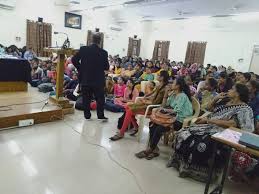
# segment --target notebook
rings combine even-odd
[[[250,133],[242,133],[242,136],[240,138],[239,143],[246,146],[254,149],[259,150],[259,135],[254,134]]]

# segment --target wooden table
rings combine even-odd
[[[212,177],[214,168],[215,160],[218,147],[218,145],[222,145],[227,146],[228,150],[227,151],[227,159],[224,166],[222,178],[220,183],[214,190],[209,193],[212,194],[222,194],[226,177],[229,165],[229,161],[230,163],[232,149],[236,149],[237,150],[254,156],[259,157],[259,150],[254,150],[256,149],[249,148],[241,144],[232,142],[224,139],[212,136],[211,138],[214,140],[213,152],[212,161],[210,165],[209,172],[209,176],[205,189],[204,194],[208,194],[209,192],[209,188],[212,181]],[[236,128],[231,128],[231,130],[236,131],[243,133],[249,133]]]

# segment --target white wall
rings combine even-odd
[[[184,61],[188,41],[207,41],[207,46],[205,58],[205,64],[210,63],[214,65],[223,65],[227,66],[230,65],[234,68],[241,71],[248,71],[252,54],[253,45],[259,43],[259,38],[258,34],[259,30],[259,20],[241,21],[237,21],[232,19],[220,18],[217,19],[204,17],[196,18],[187,20],[175,21],[162,21],[149,23],[148,37],[149,37],[147,41],[144,40],[143,44],[145,47],[144,51],[141,53],[144,57],[149,58],[152,56],[155,40],[170,40],[171,42],[169,52],[169,58],[178,61]],[[238,59],[244,58],[243,64],[238,64]]]
[[[70,36],[73,46],[78,47],[81,43],[85,43],[86,37],[86,33],[82,33],[82,31],[68,28],[64,28],[64,13],[66,7],[62,6],[55,6],[54,0],[34,1],[36,0],[18,0],[15,10],[6,10],[0,9],[0,24],[1,28],[0,33],[0,42],[5,45],[15,44],[20,47],[26,45],[26,19],[35,20],[39,17],[43,17],[45,22],[53,24],[53,31],[60,31],[68,33]],[[53,35],[53,44],[54,46],[57,39],[59,45],[61,45],[63,41],[64,37],[61,35]],[[15,42],[15,36],[21,37],[21,42]],[[83,25],[83,31],[85,31],[86,25]]]
[[[67,6],[55,6],[55,0],[18,0],[15,10],[4,10],[0,9],[0,43],[6,45],[15,44],[20,47],[26,45],[26,19],[37,20],[38,17],[43,17],[45,22],[53,23],[53,31],[59,31],[68,33],[74,48],[79,48],[80,44],[86,44],[87,30],[94,30],[97,26],[103,32],[105,32],[104,48],[112,55],[119,54],[123,56],[127,54],[128,41],[128,37],[132,37],[135,34],[142,39],[141,54],[142,58],[151,58],[152,56],[155,40],[171,40],[169,54],[169,58],[178,61],[183,61],[185,58],[185,54],[188,41],[208,41],[205,59],[205,63],[211,63],[214,65],[231,65],[238,70],[248,71],[252,53],[253,45],[259,43],[259,20],[258,14],[252,17],[243,16],[235,19],[227,18],[214,18],[203,17],[193,18],[188,20],[178,21],[163,20],[154,22],[138,22],[133,19],[127,24],[122,25],[123,30],[118,32],[110,30],[109,26],[115,23],[114,16],[116,12],[88,12],[82,13],[83,17],[82,24],[82,30],[72,29],[64,27],[64,12],[69,9]],[[62,35],[53,35],[53,44],[55,47],[57,41],[58,45],[62,45],[64,38]],[[236,61],[241,58],[245,59],[242,65]],[[14,42],[17,36],[22,38],[20,42]]]
[[[56,31],[64,32],[68,34],[71,41],[71,46],[75,48],[79,48],[80,44],[86,44],[87,36],[87,30],[94,30],[97,26],[103,32],[105,32],[104,46],[111,54],[116,55],[114,54],[127,55],[128,39],[129,36],[133,36],[134,32],[132,31],[138,31],[135,25],[134,30],[130,30],[128,27],[124,27],[124,30],[119,32],[115,31],[111,31],[109,28],[110,25],[115,24],[109,13],[93,13],[87,12],[87,15],[82,13],[82,29],[80,30],[68,28],[64,28],[64,12],[70,8],[66,6],[55,6],[55,0],[46,0],[42,1],[38,0],[19,0],[14,10],[5,10],[0,8],[0,24],[1,28],[0,33],[0,43],[6,46],[13,44],[17,45],[19,47],[23,47],[26,43],[26,19],[36,20],[40,17],[44,18],[44,22],[51,23],[53,27],[53,32]],[[59,46],[61,46],[65,38],[64,36],[60,35],[52,35],[52,43],[54,47],[57,41]],[[15,37],[21,37],[21,41],[16,43]]]

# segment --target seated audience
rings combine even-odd
[[[237,72],[236,78],[236,82],[238,83],[247,84],[248,80],[249,82],[251,78],[251,75],[248,73]]]
[[[73,73],[72,78],[72,80],[70,80],[64,89],[64,96],[71,100],[75,101],[78,99],[73,95],[73,91],[74,92],[76,88],[79,83],[77,74],[75,73]]]
[[[184,77],[185,76],[189,75],[189,72],[186,64],[183,64],[178,72],[178,76]]]
[[[156,61],[155,64],[155,68],[154,66],[155,72],[156,72],[160,70],[161,68],[160,64],[161,66],[160,61]]]
[[[12,45],[7,48],[6,49],[6,54],[11,55],[15,57],[19,57],[17,58],[21,57],[22,54],[21,54],[19,50],[15,45]]]
[[[154,91],[156,87],[156,83],[153,81],[149,81],[146,86],[144,94],[147,95],[151,94],[153,91],[154,93]]]
[[[153,81],[154,79],[154,74],[152,74],[152,72],[150,68],[151,67],[147,67],[146,66],[145,71],[142,75],[141,77],[141,81]]]
[[[24,54],[24,59],[29,60],[29,61],[37,57],[35,53],[32,48],[33,47],[29,47]]]
[[[155,104],[160,104],[162,103],[165,92],[165,88],[168,83],[169,76],[167,71],[161,71],[158,77],[159,85],[154,92],[146,96],[142,99],[139,102],[130,104],[126,107],[126,111],[125,116],[122,127],[122,128],[118,130],[121,131],[109,139],[113,140],[111,141],[116,141],[123,138],[126,130],[131,123],[134,126],[135,130],[133,133],[134,134],[138,131],[138,127],[135,116],[137,114],[144,114],[146,109],[148,105]]]
[[[236,127],[250,132],[254,132],[254,122],[252,109],[247,105],[249,98],[249,92],[248,88],[244,85],[240,84],[236,84],[230,91],[229,89],[228,96],[230,99],[229,103],[225,106],[221,106],[215,109],[213,113],[208,116],[203,118],[201,117],[197,119],[196,123],[197,125],[192,126],[181,129],[176,135],[173,153],[169,162],[167,166],[172,166],[179,170],[180,177],[190,177],[197,180],[202,181],[206,181],[208,178],[208,174],[209,162],[212,155],[212,148],[213,142],[211,139],[211,135],[230,127]],[[222,167],[222,159],[224,150],[218,153],[219,155],[215,164],[216,171]]]
[[[197,97],[199,101],[201,106],[201,110],[204,111],[208,111],[208,105],[211,101],[217,94],[216,90],[217,88],[218,83],[217,82],[214,78],[208,78],[205,82],[205,86],[197,93]]]
[[[199,78],[203,80],[206,78],[206,74],[207,74],[206,70],[203,65],[199,65],[198,70],[199,74]]]
[[[201,89],[205,87],[205,85],[206,81],[204,81],[210,78],[213,78],[213,73],[209,71],[208,70],[206,77],[206,79],[199,82],[197,88],[197,93],[199,93]]]
[[[32,69],[32,74],[31,72],[32,80],[31,84],[33,87],[37,87],[40,83],[41,84],[42,79],[43,75],[43,71],[41,67],[40,69],[39,63],[39,60],[36,58],[35,58],[31,61]]]
[[[190,90],[192,96],[196,94],[197,92],[197,90],[194,86],[191,76],[186,76],[185,79],[186,84],[189,86]]]
[[[129,78],[133,76],[135,72],[135,70],[133,68],[132,64],[128,64],[127,67],[127,69],[126,70],[122,70],[121,75],[121,76],[125,78]]]
[[[172,73],[169,69],[169,66],[167,62],[165,62],[161,64],[160,69],[160,70],[155,73],[160,73],[162,71],[167,71],[170,77],[171,77]]]
[[[151,71],[151,73],[156,73],[157,71],[155,67],[154,66],[153,62],[151,61],[147,61],[145,65],[145,67],[149,67]]]
[[[211,71],[213,73],[213,77],[216,79],[219,79],[219,75],[218,68],[215,66],[211,66],[208,71]]]
[[[249,88],[250,97],[249,106],[252,108],[254,117],[255,119],[256,128],[256,132],[259,132],[258,126],[259,122],[259,82],[255,81],[256,80],[251,80],[251,81],[247,83],[247,87]]]
[[[136,64],[136,65],[134,69],[135,71],[133,76],[135,79],[139,79],[141,77],[143,73],[142,69],[142,65],[143,64],[140,63]]]
[[[123,97],[124,95],[124,93],[126,86],[122,77],[119,77],[116,84],[114,84],[114,97],[116,98]]]
[[[120,64],[119,60],[115,62],[115,67],[114,74],[119,75],[121,74],[122,69],[121,66],[121,62]]]
[[[114,100],[114,104],[124,107],[128,104],[127,103],[131,102],[135,102],[136,97],[140,96],[139,95],[139,91],[135,88],[135,85],[133,79],[129,79],[126,84],[127,86],[124,91],[124,95],[123,97],[115,98]]]
[[[233,86],[233,82],[231,78],[229,78],[226,72],[222,72],[219,74],[219,78],[218,83],[219,84],[218,88],[218,92],[221,93],[223,92],[224,93],[228,92],[232,87]]]
[[[108,76],[107,78],[106,76],[105,89],[105,93],[108,97],[109,96],[114,94],[114,83],[112,79],[112,77]]]
[[[182,128],[183,120],[188,117],[192,116],[193,110],[191,100],[191,96],[189,87],[185,82],[183,78],[179,78],[173,81],[175,82],[169,87],[172,87],[165,92],[165,98],[164,96],[165,101],[163,103],[164,109],[159,109],[160,113],[172,114],[175,121],[174,121],[172,126],[168,127],[152,122],[149,125],[150,130],[149,135],[149,146],[147,149],[136,154],[136,157],[141,158],[147,158],[145,159],[150,160],[155,157],[159,156],[159,152],[158,145],[160,139],[164,133],[169,131],[172,127],[176,132]]]

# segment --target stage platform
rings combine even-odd
[[[45,122],[49,122],[62,119],[65,114],[69,113],[73,113],[73,108],[63,110],[61,106],[54,103],[53,101],[49,100],[49,96],[46,94],[38,92],[38,88],[32,88],[29,86],[27,92],[10,92],[0,93],[0,129],[3,129],[13,127],[19,127],[19,120],[33,119],[35,124],[43,123]]]

